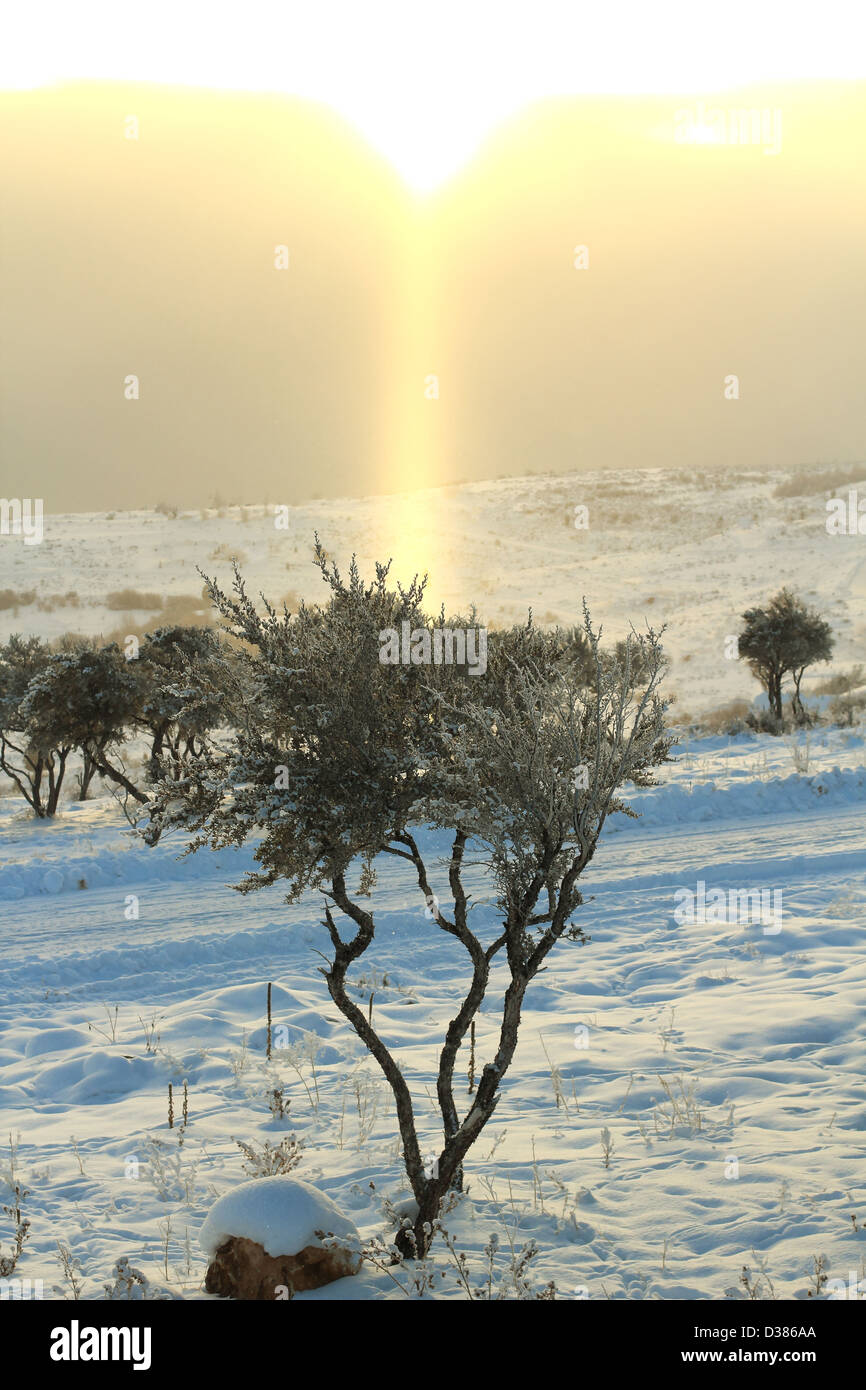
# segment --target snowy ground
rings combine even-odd
[[[562,946],[530,991],[518,1057],[494,1120],[470,1155],[469,1192],[446,1223],[480,1280],[488,1235],[539,1242],[534,1276],[569,1297],[719,1299],[763,1259],[777,1297],[805,1297],[814,1258],[825,1254],[829,1277],[860,1281],[866,1274],[866,1034],[866,746],[861,732],[830,730],[812,736],[809,772],[797,774],[789,746],[772,738],[703,739],[684,746],[663,787],[637,796],[644,820],[612,825],[585,880],[592,897],[579,914],[590,944]],[[307,1143],[297,1175],[326,1191],[366,1237],[388,1231],[379,1199],[406,1200],[388,1091],[330,1000],[317,969],[325,942],[315,901],[287,907],[277,889],[241,898],[227,887],[251,863],[246,851],[176,860],[177,844],[137,847],[109,798],[72,806],[53,825],[36,827],[8,796],[0,800],[0,928],[4,945],[0,982],[0,1135],[20,1133],[15,1162],[32,1225],[18,1274],[62,1286],[55,1244],[62,1241],[80,1263],[84,1297],[100,1297],[120,1256],[182,1297],[204,1297],[198,1232],[215,1198],[246,1179],[235,1138],[258,1143],[293,1131]],[[437,929],[397,861],[385,861],[375,895],[377,944],[356,974],[357,993],[397,1054],[411,1084],[431,1154],[436,1140],[433,1081],[438,1046],[466,970],[460,947]],[[711,887],[779,889],[784,903],[780,932],[758,924],[677,924],[675,891],[702,881]],[[404,1298],[388,1274],[369,1269],[305,1298]],[[478,1028],[478,1067],[489,1057],[496,1025],[497,976]],[[265,1063],[266,982],[274,981],[274,1024],[283,1046]],[[177,1117],[186,1079],[190,1120],[184,1132],[167,1127],[167,1086],[173,1082]],[[267,1104],[275,1086],[292,1098],[289,1120],[273,1120]],[[482,872],[476,870],[477,923],[493,925]],[[606,1168],[599,1136],[608,1128],[614,1145]],[[452,1270],[439,1296],[460,1295]],[[683,1113],[672,1115],[665,1082]]]
[[[538,1242],[534,1277],[570,1297],[717,1299],[736,1286],[745,1263],[757,1279],[762,1261],[778,1297],[804,1297],[815,1257],[825,1255],[829,1277],[862,1282],[866,1255],[866,745],[863,729],[813,731],[808,752],[767,736],[690,740],[657,788],[636,797],[644,819],[611,823],[586,879],[585,946],[563,945],[530,989],[519,1052],[494,1120],[470,1155],[468,1193],[446,1222],[480,1280],[487,1237]],[[30,1234],[17,1273],[65,1288],[56,1243],[79,1261],[84,1297],[100,1297],[121,1256],[182,1297],[204,1297],[199,1230],[215,1199],[247,1178],[236,1139],[260,1144],[294,1131],[307,1145],[296,1175],[328,1192],[366,1238],[389,1231],[380,1203],[406,1201],[388,1089],[329,999],[318,969],[325,940],[317,901],[287,907],[278,889],[240,898],[228,888],[251,864],[249,852],[178,858],[179,840],[148,850],[133,838],[111,797],[65,806],[54,824],[36,824],[0,785],[0,1134],[0,1188],[14,1174],[26,1187]],[[678,710],[696,714],[757,690],[746,669],[724,651],[744,608],[790,583],[829,617],[837,636],[833,673],[862,659],[866,636],[866,563],[861,536],[827,536],[824,494],[776,498],[780,475],[692,475],[656,472],[501,480],[406,497],[313,503],[292,509],[287,533],[264,505],[167,516],[145,513],[48,518],[41,546],[5,537],[0,552],[0,641],[11,632],[126,632],[163,622],[165,609],[109,608],[106,596],[125,587],[199,603],[199,566],[225,580],[236,553],[254,591],[319,599],[322,585],[308,558],[314,528],[342,565],[356,549],[363,569],[392,554],[398,578],[429,568],[433,598],[461,611],[475,598],[483,621],[507,623],[532,610],[541,623],[576,621],[584,592],[609,639],[624,635],[629,620],[664,623]],[[467,974],[460,947],[438,930],[395,860],[385,860],[374,897],[378,940],[356,974],[356,988],[409,1077],[431,1156],[437,1140],[434,1075],[442,1035]],[[712,888],[781,892],[781,931],[760,923],[678,922],[676,892]],[[388,1274],[370,1269],[306,1298],[403,1298]],[[497,1022],[497,974],[479,1025],[477,1071],[489,1057]],[[266,985],[272,980],[277,1051],[265,1064]],[[493,929],[484,874],[475,869],[476,922]],[[289,1119],[274,1120],[267,1104],[275,1088],[292,1100]],[[7,1254],[12,1226],[0,1215],[0,1249]],[[576,506],[589,507],[589,530],[574,527]],[[189,1122],[180,1130],[183,1082],[188,1082]],[[600,1133],[607,1128],[614,1143],[605,1167]],[[439,1296],[460,1294],[453,1268]],[[166,1125],[170,1081],[178,1123]]]

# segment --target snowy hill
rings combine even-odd
[[[542,625],[579,620],[583,595],[610,639],[626,635],[629,623],[667,624],[665,644],[673,663],[668,683],[684,713],[697,714],[736,698],[751,700],[758,689],[743,665],[726,655],[726,639],[739,630],[742,611],[788,584],[822,609],[837,637],[833,669],[847,668],[866,653],[866,557],[861,536],[827,534],[826,495],[848,496],[849,484],[807,487],[790,495],[791,474],[610,471],[508,479],[398,495],[314,502],[287,509],[287,529],[277,529],[274,505],[212,508],[172,516],[147,512],[46,517],[43,544],[27,546],[13,536],[0,539],[0,640],[17,631],[54,638],[66,631],[121,634],[165,621],[165,608],[132,608],[130,594],[175,602],[175,621],[203,602],[200,569],[226,583],[230,578],[230,557],[238,555],[251,592],[263,591],[272,601],[322,598],[321,578],[310,562],[314,531],[342,565],[356,550],[363,573],[371,573],[374,561],[394,557],[393,575],[406,582],[416,570],[430,572],[432,606],[464,611],[474,602],[483,621],[500,626],[523,620],[529,607]],[[829,667],[816,668],[812,683],[826,677]],[[859,492],[866,499],[866,464]]]

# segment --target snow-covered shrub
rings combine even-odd
[[[235,1141],[244,1155],[243,1168],[251,1177],[263,1177],[289,1173],[301,1162],[304,1140],[298,1140],[294,1134],[284,1136],[278,1145],[266,1140],[260,1148],[253,1143],[239,1140]]]
[[[141,1301],[158,1298],[159,1294],[154,1293],[146,1276],[138,1269],[130,1265],[128,1257],[123,1256],[115,1263],[113,1283],[104,1284],[105,1300]]]
[[[51,654],[38,638],[12,637],[0,650],[0,769],[12,782],[40,819],[55,815],[71,746],[64,744],[49,746],[33,738],[23,706],[31,682],[46,666]]]
[[[178,825],[193,831],[190,849],[241,844],[255,833],[257,869],[237,885],[244,894],[285,879],[292,902],[309,888],[322,891],[332,958],[322,971],[332,999],[380,1066],[394,1095],[406,1170],[418,1207],[413,1249],[423,1255],[445,1193],[461,1184],[464,1157],[496,1110],[501,1084],[515,1054],[521,1009],[529,985],[559,941],[587,939],[571,918],[582,902],[579,883],[610,813],[632,813],[617,793],[625,782],[647,787],[670,748],[658,686],[663,664],[658,634],[633,635],[618,653],[603,653],[586,610],[579,645],[527,624],[490,635],[486,672],[456,664],[382,664],[382,633],[435,627],[423,610],[424,583],[389,589],[387,565],[366,585],[353,562],[346,582],[317,543],[317,560],[330,594],[325,606],[258,613],[236,569],[233,597],[210,583],[210,593],[238,650],[225,680],[233,735],[222,747],[210,747],[170,785],[162,784],[151,807],[154,828]],[[347,973],[374,941],[375,919],[365,902],[375,883],[374,860],[384,853],[404,863],[437,926],[464,946],[472,974],[468,990],[445,1033],[436,1084],[443,1134],[442,1150],[432,1166],[422,1157],[412,1096],[402,1071],[365,1010],[353,1000]],[[459,1113],[453,1081],[457,1054],[482,1004],[496,957],[503,957],[509,971],[495,1056],[483,1069],[465,1114]],[[467,849],[488,864],[501,921],[487,942],[472,929],[463,872]],[[425,823],[449,832],[449,905],[435,895],[413,827]],[[454,629],[473,625],[472,615],[451,619]],[[589,650],[592,679],[584,671]]]
[[[178,777],[185,762],[201,754],[204,738],[223,719],[225,704],[221,690],[210,679],[210,664],[220,645],[214,633],[206,629],[168,625],[146,636],[136,660],[129,660],[114,642],[100,647],[83,640],[63,644],[59,650],[50,651],[34,639],[12,638],[0,651],[0,766],[41,818],[55,815],[70,754],[77,749],[82,757],[79,794],[84,798],[97,772],[141,808],[149,803],[149,789],[138,785],[123,763],[122,745],[133,729],[146,729],[152,737],[148,768],[151,780]],[[230,658],[224,654],[220,672],[230,668]]]
[[[804,743],[800,743],[793,739],[785,740],[796,772],[800,776],[807,776],[809,772],[812,751],[809,736],[807,732]]]
[[[6,1278],[13,1274],[21,1255],[24,1244],[28,1238],[30,1222],[23,1215],[22,1204],[30,1192],[16,1183],[13,1190],[13,1198],[11,1204],[4,1204],[2,1210],[12,1223],[14,1228],[14,1234],[11,1252],[8,1256],[0,1254],[0,1277]]]
[[[138,665],[140,694],[135,716],[137,726],[147,731],[151,740],[149,772],[152,781],[165,776],[178,778],[184,763],[201,754],[205,735],[222,721],[224,710],[223,694],[208,678],[215,668],[212,664],[219,651],[218,638],[209,628],[175,625],[162,627],[146,635],[139,651]]]
[[[403,1242],[389,1244],[376,1237],[360,1247],[364,1260],[387,1275],[408,1299],[436,1298],[437,1292],[447,1293],[456,1283],[460,1296],[468,1301],[554,1301],[558,1290],[553,1281],[540,1285],[533,1282],[531,1264],[540,1251],[534,1239],[516,1245],[510,1231],[506,1230],[506,1243],[502,1242],[497,1232],[491,1233],[483,1249],[484,1264],[480,1270],[473,1268],[468,1257],[440,1219],[431,1224],[427,1248],[423,1255],[407,1258]],[[411,1223],[407,1221],[403,1228],[411,1252],[416,1238]],[[438,1258],[437,1240],[446,1248],[447,1256],[444,1264]]]
[[[152,1136],[148,1136],[146,1140],[147,1160],[143,1168],[143,1174],[151,1184],[157,1197],[163,1201],[182,1201],[188,1208],[191,1204],[199,1186],[198,1173],[201,1157],[184,1162],[182,1143],[175,1148]]]
[[[92,775],[96,772],[122,786],[139,800],[145,800],[128,779],[115,752],[123,742],[134,715],[138,691],[138,675],[114,644],[99,648],[83,647],[72,650],[52,653],[43,667],[31,680],[22,705],[22,714],[33,745],[38,749],[80,750],[85,760],[81,792],[85,796]],[[61,781],[65,757],[57,781]]]

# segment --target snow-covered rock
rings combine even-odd
[[[267,1254],[274,1256],[295,1254],[304,1247],[321,1243],[316,1234],[317,1230],[357,1243],[358,1233],[353,1223],[342,1214],[330,1197],[303,1181],[287,1176],[273,1176],[245,1182],[220,1198],[211,1210],[201,1230],[200,1241],[205,1253],[211,1256],[229,1236],[243,1236],[261,1245]]]
[[[245,1300],[285,1299],[300,1291],[317,1288],[357,1272],[360,1267],[358,1231],[327,1196],[305,1182],[286,1176],[276,1176],[247,1182],[219,1199],[209,1214],[200,1233],[201,1245],[210,1258],[205,1284],[208,1293]],[[325,1244],[328,1236],[337,1238],[337,1244]]]

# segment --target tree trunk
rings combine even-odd
[[[87,749],[82,751],[83,766],[79,779],[79,799],[83,801],[87,800],[90,787],[97,770],[95,761]]]
[[[472,1106],[454,1135],[447,1139],[433,1177],[426,1180],[413,1229],[414,1242],[407,1240],[405,1233],[400,1233],[395,1243],[404,1255],[416,1254],[420,1258],[427,1254],[433,1233],[425,1228],[437,1219],[444,1196],[452,1189],[455,1175],[462,1170],[463,1159],[494,1113],[499,1100],[499,1087],[515,1055],[523,1000],[530,978],[522,973],[513,973],[511,983],[506,991],[499,1045],[494,1062],[484,1067]]]
[[[782,673],[774,669],[769,675],[767,690],[771,713],[780,724],[783,718],[782,705]]]
[[[45,818],[52,818],[56,814],[63,782],[69,749],[62,749],[57,752],[55,769],[55,760],[52,755],[47,764],[48,769],[49,787],[48,797],[45,807]]]
[[[153,737],[148,764],[148,774],[151,781],[155,782],[159,779],[160,765],[164,741],[168,731],[168,722],[163,722],[152,729]]]
[[[792,698],[792,707],[796,720],[799,725],[803,725],[806,721],[805,711],[800,694],[800,686],[805,667],[797,671],[793,671],[794,687],[794,694]]]
[[[149,797],[143,793],[118,769],[113,768],[105,759],[104,755],[94,752],[95,767],[103,777],[120,785],[140,804],[145,804],[149,803]]]

